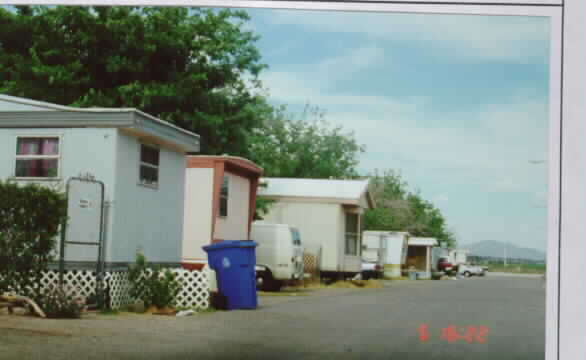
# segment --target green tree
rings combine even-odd
[[[242,155],[247,146],[248,130],[260,126],[260,118],[256,112],[258,103],[264,100],[257,92],[262,88],[257,76],[265,67],[255,43],[259,38],[242,26],[250,19],[245,11],[168,7],[76,7],[72,6],[42,7],[21,6],[14,12],[0,8],[0,93],[74,106],[87,107],[134,107],[202,135],[202,152],[209,154],[228,153]]]
[[[333,126],[325,120],[325,111],[317,106],[307,104],[302,113],[297,116],[287,111],[286,106],[271,108],[265,111],[265,118],[262,127],[254,130],[250,138],[249,157],[265,169],[264,176],[273,177],[306,178],[352,178],[359,177],[356,168],[359,161],[359,156],[364,150],[364,146],[359,145],[353,133],[347,132],[340,126]]]
[[[451,247],[456,245],[456,238],[454,233],[448,229],[447,222],[441,211],[430,202],[422,198],[419,191],[412,192],[408,190],[408,184],[404,181],[399,173],[392,170],[387,170],[380,173],[376,170],[371,176],[370,190],[376,204],[376,208],[367,210],[365,217],[365,228],[368,230],[407,231],[414,236],[434,237],[441,243]]]

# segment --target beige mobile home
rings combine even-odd
[[[364,222],[363,215],[365,210],[373,207],[373,201],[368,190],[368,180],[295,179],[287,178],[264,178],[260,181],[267,186],[259,188],[259,197],[275,200],[264,220],[276,223],[288,224],[298,228],[303,235],[305,248],[310,251],[320,253],[320,270],[322,277],[326,277],[357,274],[361,269],[361,235]]]

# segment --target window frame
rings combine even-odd
[[[229,176],[226,174],[223,175],[222,183],[220,188],[219,201],[218,212],[218,216],[221,218],[227,218],[229,214],[228,208],[229,200],[229,193],[230,183]],[[225,214],[222,213],[222,202],[225,198]],[[224,187],[226,189],[226,193],[224,195],[223,191]]]
[[[161,148],[153,144],[143,142],[139,142],[138,161],[138,185],[153,189],[158,189],[160,186],[160,182],[161,152]],[[151,184],[143,181],[141,177],[141,170],[144,165],[149,168],[156,169],[157,173],[157,179],[156,184]],[[142,162],[142,151],[143,147],[149,148],[158,152],[158,165],[154,165],[150,163]]]
[[[360,256],[361,252],[359,248],[360,246],[360,214],[353,212],[344,212],[344,256]],[[356,216],[356,228],[354,232],[348,232],[348,216]],[[355,236],[354,253],[348,253],[348,236]]]
[[[14,159],[12,168],[13,174],[12,178],[19,181],[60,181],[62,172],[61,168],[63,143],[63,134],[23,134],[21,135],[17,134],[14,138],[13,150],[15,151],[13,160]],[[57,172],[55,176],[40,177],[24,176],[17,176],[16,172],[17,160],[32,160],[34,159],[53,159],[57,160]],[[18,143],[19,139],[24,139],[27,138],[56,138],[58,142],[58,155],[18,155]]]

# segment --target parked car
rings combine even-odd
[[[373,278],[382,278],[384,269],[383,268],[380,264],[376,262],[368,261],[363,260],[362,262],[361,273],[362,279],[367,280]]]
[[[277,224],[261,222],[253,222],[251,230],[251,238],[259,244],[256,250],[256,273],[257,289],[265,291],[279,291],[286,281],[302,279],[304,275],[303,248],[300,232],[297,228],[284,224]]]
[[[438,261],[436,268],[438,272],[443,272],[447,274],[449,274],[455,271],[455,269],[453,265],[447,257],[440,257]]]
[[[458,274],[460,274],[466,277],[469,277],[474,275],[477,276],[484,276],[485,274],[485,270],[483,267],[476,265],[465,264],[462,264],[458,265]]]

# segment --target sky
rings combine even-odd
[[[366,151],[360,158],[359,172],[366,174],[376,169],[393,169],[400,172],[411,188],[416,189],[442,211],[462,246],[482,240],[496,240],[544,251],[546,247],[548,154],[549,19],[538,17],[321,12],[313,11],[256,9],[248,11],[252,21],[245,26],[261,36],[257,46],[269,68],[260,76],[274,104],[288,104],[294,112],[308,102],[325,110],[328,121],[354,133],[359,143],[366,145]]]

